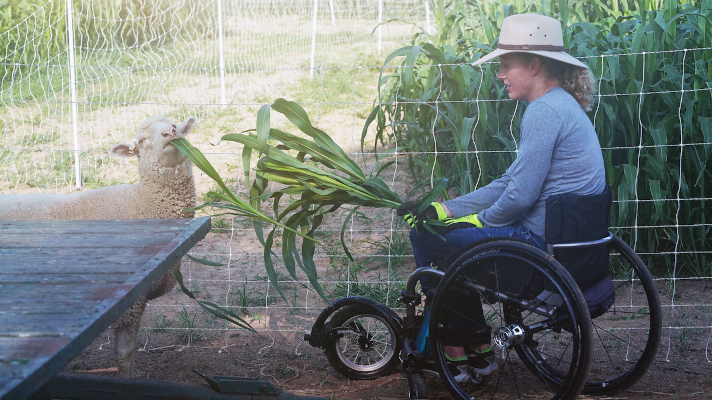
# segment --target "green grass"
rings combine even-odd
[[[250,316],[255,314],[249,309],[272,305],[277,302],[278,297],[271,293],[268,294],[268,289],[267,278],[259,275],[254,278],[256,281],[244,281],[234,285],[231,291],[230,297],[228,301],[231,307],[237,307],[244,316]],[[285,291],[289,292],[286,286]]]
[[[313,78],[303,77],[296,86],[290,90],[289,97],[298,99],[305,107],[310,114],[316,114],[314,103],[319,103],[319,114],[326,114],[339,110],[352,110],[350,103],[367,103],[358,107],[357,114],[363,118],[369,114],[370,110],[369,104],[372,100],[370,96],[372,91],[366,89],[377,81],[378,68],[368,68],[358,69],[351,67],[340,67],[338,64],[346,63],[346,59],[334,66],[329,65],[321,69],[316,70]],[[381,62],[373,54],[358,50],[346,57],[350,65],[352,60],[359,65],[377,65]]]
[[[49,132],[40,133],[42,132],[36,132],[25,135],[16,142],[16,146],[24,147],[42,144],[47,144],[53,142],[59,138],[59,134],[57,130],[53,130]]]
[[[154,326],[152,329],[153,332],[159,333],[163,333],[168,332],[168,328],[172,328],[176,322],[174,318],[167,318],[162,312],[162,314],[154,315],[153,321],[154,319]]]
[[[219,233],[221,232],[225,232],[229,231],[232,227],[232,218],[218,217],[212,217],[211,222],[211,230],[215,231]]]
[[[173,331],[178,342],[185,342],[189,343],[198,340],[203,339],[204,335],[196,324],[196,320],[198,313],[194,311],[191,313],[184,305],[182,309],[175,318],[175,326],[176,330]]]
[[[405,256],[412,253],[410,241],[407,233],[400,231],[393,231],[391,235],[384,235],[382,239],[373,241],[368,241],[368,247],[370,251],[375,252],[375,254],[366,258],[365,262],[371,265],[372,269],[383,269],[387,268],[402,269]]]
[[[392,308],[399,308],[403,305],[397,301],[400,294],[405,288],[405,283],[402,274],[394,273],[390,274],[386,280],[379,271],[374,278],[363,280],[359,280],[358,275],[352,274],[348,276],[344,273],[337,275],[333,287],[327,289],[328,297],[332,300],[348,296],[356,296],[365,297],[373,300]]]

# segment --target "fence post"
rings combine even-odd
[[[333,27],[334,26],[336,25],[335,16],[335,14],[333,0],[329,0],[329,4],[331,12],[331,18]]]
[[[426,29],[428,34],[430,35],[433,33],[431,33],[430,14],[430,9],[429,4],[427,0],[425,0],[425,4],[426,22]]]
[[[71,105],[73,129],[73,140],[75,164],[75,177],[77,189],[82,189],[82,184],[81,175],[78,130],[78,101],[77,96],[76,73],[75,50],[73,16],[73,7],[72,0],[66,0],[67,32],[67,50],[69,57],[70,91],[71,93]]]
[[[313,5],[313,13],[312,36],[311,56],[310,71],[310,78],[313,77],[315,60],[316,38],[317,17],[318,9],[318,0],[314,0]]]
[[[227,107],[226,93],[225,80],[225,57],[223,25],[223,19],[222,0],[217,0],[218,25],[219,45],[219,61],[221,92],[221,103],[223,109]]]
[[[379,56],[381,54],[382,46],[382,28],[381,23],[382,25],[383,4],[383,0],[379,0],[378,7],[378,28],[377,26],[378,32],[378,52]]]

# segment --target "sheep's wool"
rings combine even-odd
[[[150,146],[140,146],[134,141],[131,145],[119,144],[113,147],[109,154],[122,157],[136,156],[140,152],[138,159],[139,182],[132,185],[116,185],[64,195],[46,194],[0,195],[0,220],[13,220],[19,218],[38,220],[69,219],[147,219],[193,217],[195,212],[183,213],[184,209],[196,206],[195,184],[192,173],[192,164],[185,157],[173,167],[163,167],[156,152],[169,158],[182,157],[175,148],[167,143],[166,139],[185,136],[192,130],[196,122],[195,117],[191,117],[176,127],[166,117],[151,117],[139,125],[139,133],[160,143]],[[165,274],[122,316],[113,324],[117,354],[119,359],[118,376],[124,378],[134,377],[134,359],[137,343],[136,338],[142,315],[147,301],[170,292],[175,285],[175,269],[181,267],[179,261]],[[163,123],[173,127],[172,136],[165,135],[165,126],[153,125],[155,123]]]

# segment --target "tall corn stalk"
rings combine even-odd
[[[712,154],[712,125],[710,109],[710,90],[712,78],[712,0],[688,4],[666,0],[651,1],[519,1],[508,2],[492,1],[463,3],[435,1],[433,5],[439,30],[433,35],[418,34],[411,45],[397,50],[386,58],[379,83],[379,97],[364,129],[364,140],[368,125],[376,123],[377,146],[392,142],[411,151],[408,167],[423,185],[432,178],[447,177],[452,183],[452,191],[457,195],[465,194],[500,176],[514,159],[520,118],[526,104],[509,101],[495,75],[498,65],[494,63],[481,69],[468,65],[494,48],[503,17],[520,12],[540,12],[563,21],[565,44],[573,55],[588,63],[599,82],[600,96],[589,115],[595,125],[604,153],[608,182],[614,187],[615,203],[612,222],[621,236],[643,253],[682,253],[686,273],[712,277],[712,263],[705,253],[712,247],[710,191],[712,171],[708,160]],[[646,256],[655,271],[664,274],[673,269],[672,256]],[[686,49],[691,51],[659,52]]]

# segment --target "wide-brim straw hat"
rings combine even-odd
[[[561,23],[557,19],[537,14],[518,14],[507,17],[503,21],[500,36],[496,50],[474,62],[473,66],[481,64],[507,53],[522,52],[530,53],[560,61],[578,67],[589,68],[584,63],[569,55],[564,47]]]

